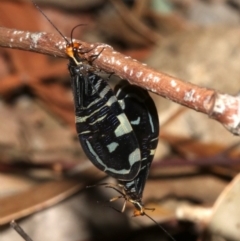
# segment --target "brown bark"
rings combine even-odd
[[[232,96],[219,93],[214,90],[200,87],[171,76],[153,69],[128,56],[126,56],[116,51],[109,45],[97,43],[92,44],[76,40],[82,47],[82,52],[81,56],[86,62],[90,64],[96,69],[102,70],[109,73],[113,73],[127,80],[131,83],[142,87],[163,97],[190,108],[203,113],[223,124],[229,131],[236,135],[240,135],[240,100],[239,96]],[[35,52],[60,57],[67,58],[65,51],[65,41],[61,36],[54,34],[38,32],[36,33],[4,28],[0,27],[0,46],[10,48],[12,48]],[[93,56],[98,56],[93,62]]]

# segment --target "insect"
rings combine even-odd
[[[80,142],[85,153],[92,163],[101,170],[118,180],[122,191],[111,185],[106,185],[106,187],[111,187],[122,195],[111,200],[113,201],[119,198],[125,198],[124,209],[127,201],[131,202],[135,207],[134,216],[145,215],[155,222],[152,218],[145,213],[145,210],[154,210],[149,208],[144,208],[142,201],[142,195],[148,175],[150,167],[158,141],[159,129],[158,113],[153,101],[147,91],[135,86],[130,85],[125,81],[116,87],[116,95],[105,80],[95,73],[92,67],[80,57],[81,49],[81,45],[68,40],[53,24],[38,6],[32,1],[37,9],[41,12],[63,38],[66,42],[66,53],[69,58],[68,68],[71,76],[71,83],[74,99],[74,104],[76,128]],[[71,31],[71,37],[74,30],[77,26]]]
[[[133,130],[113,91],[105,80],[93,72],[92,67],[85,63],[79,54],[81,51],[81,44],[70,42],[54,25],[54,27],[66,41],[66,53],[69,57],[69,63],[68,67],[71,77],[71,83],[74,99],[74,104],[76,128],[81,145],[85,153],[92,163],[101,170],[105,172],[109,175],[119,180],[132,180],[139,172],[141,165],[141,155],[137,139]],[[51,22],[38,6],[33,2],[42,14]],[[70,34],[72,34],[75,27]]]
[[[116,87],[116,96],[106,81],[91,71],[82,64],[77,51],[71,55],[75,57],[74,61],[70,59],[69,69],[72,79],[72,86],[74,97],[75,106],[76,124],[77,131],[80,142],[85,153],[94,165],[119,181],[119,186],[123,188],[124,193],[120,192],[125,199],[124,208],[127,201],[132,202],[136,209],[134,215],[145,215],[144,208],[142,202],[142,195],[149,170],[155,151],[158,142],[159,128],[158,114],[154,103],[147,91],[135,86],[125,83]],[[117,191],[120,190],[113,188]]]
[[[80,143],[85,153],[94,165],[111,176],[119,180],[132,180],[138,173],[141,166],[141,155],[137,139],[131,125],[121,107],[114,93],[106,81],[97,75],[88,71],[80,65],[76,66],[69,63],[69,69],[72,79],[72,87],[74,96],[76,127]]]
[[[119,180],[119,184],[122,188],[124,192],[123,196],[126,200],[124,204],[123,209],[124,210],[126,202],[127,201],[132,202],[136,209],[133,216],[143,215],[145,214],[144,209],[142,202],[142,196],[145,185],[148,175],[150,166],[158,143],[159,129],[159,125],[158,114],[154,103],[147,91],[139,87],[133,85],[129,85],[128,81],[123,81],[115,87],[115,91],[119,102],[131,125],[136,136],[141,153],[141,167],[137,175],[133,179],[125,180]]]

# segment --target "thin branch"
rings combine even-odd
[[[133,31],[138,33],[141,37],[149,42],[153,43],[157,43],[158,42],[162,39],[161,35],[151,29],[146,25],[143,24],[126,6],[123,2],[118,0],[119,1],[113,0],[108,0],[113,6],[116,11],[121,18],[123,22],[129,26],[132,30]]]
[[[145,65],[130,57],[117,52],[109,45],[96,43],[91,44],[77,40],[82,46],[82,55],[80,56],[90,63],[92,60],[92,56],[97,56],[101,51],[101,53],[92,63],[93,67],[100,69],[109,73],[114,73],[122,78],[126,79],[131,83],[143,87],[150,91],[187,107],[203,113],[223,124],[229,131],[236,135],[240,135],[240,97],[219,93],[214,90],[201,87],[157,71]],[[60,35],[40,32],[36,33],[31,32],[27,32],[4,28],[0,27],[0,46],[51,55],[57,57],[62,57],[67,58],[65,51],[65,42]],[[88,50],[93,49],[92,52]]]
[[[18,224],[19,223],[17,223],[13,220],[10,222],[10,226],[14,229],[15,229],[16,232],[26,241],[33,241],[28,235]]]

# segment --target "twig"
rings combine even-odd
[[[161,40],[163,40],[162,39],[161,35],[151,29],[147,26],[142,23],[126,6],[122,1],[117,0],[108,0],[113,6],[116,11],[121,18],[123,22],[129,26],[132,30],[132,31],[137,33],[144,39],[149,43],[155,43],[155,44]]]
[[[187,107],[203,113],[223,124],[229,131],[236,135],[240,135],[240,96],[234,96],[219,93],[214,90],[200,87],[160,72],[146,66],[128,56],[125,56],[113,50],[111,46],[97,43],[91,44],[77,40],[76,42],[82,43],[82,53],[87,52],[80,56],[90,63],[92,60],[92,56],[97,56],[101,51],[101,54],[92,62],[93,67],[103,70],[109,73],[114,73],[122,78],[126,79],[131,83],[140,86],[161,96]],[[65,47],[65,43],[60,35],[40,32],[36,33],[31,32],[27,32],[4,28],[0,27],[0,46],[51,55],[57,57],[67,57],[64,51]],[[92,52],[88,50],[93,49]]]
[[[10,226],[14,229],[15,229],[16,232],[26,241],[32,241],[32,240],[19,225],[13,220],[10,222]]]

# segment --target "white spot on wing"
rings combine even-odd
[[[131,122],[132,125],[139,125],[140,121],[140,117],[139,116],[136,120],[132,121]]]
[[[120,100],[118,101],[123,111],[125,108],[125,101],[124,100]]]
[[[108,145],[107,146],[109,152],[111,153],[116,150],[116,148],[120,145],[116,142],[113,142]]]
[[[132,128],[125,114],[123,113],[119,115],[118,114],[117,119],[118,119],[120,123],[117,128],[116,128],[114,132],[117,138],[118,137],[124,135],[131,132],[132,130]]]
[[[135,163],[141,160],[141,157],[139,148],[136,148],[138,149],[134,149],[136,150],[132,152],[129,156],[129,161],[131,165],[131,166]]]
[[[110,106],[115,102],[117,102],[117,98],[114,96],[113,96],[107,101],[106,105],[109,106]]]
[[[99,94],[102,98],[110,91],[110,87],[107,85]]]
[[[154,127],[152,119],[152,117],[148,111],[149,123],[150,123],[152,132],[154,133]]]
[[[131,170],[130,168],[129,170],[125,169],[115,170],[115,169],[107,167],[100,158],[94,150],[91,145],[90,142],[86,141],[87,146],[91,154],[94,156],[98,163],[102,166],[104,171],[108,171],[113,173],[116,174],[123,174],[121,175],[129,174]],[[140,161],[140,152],[138,148],[134,151],[134,152],[130,154],[129,159],[130,163],[133,164],[138,161]]]
[[[98,122],[100,122],[104,119],[105,119],[107,115],[105,115],[97,119],[93,122],[89,123],[89,125],[93,125]]]

